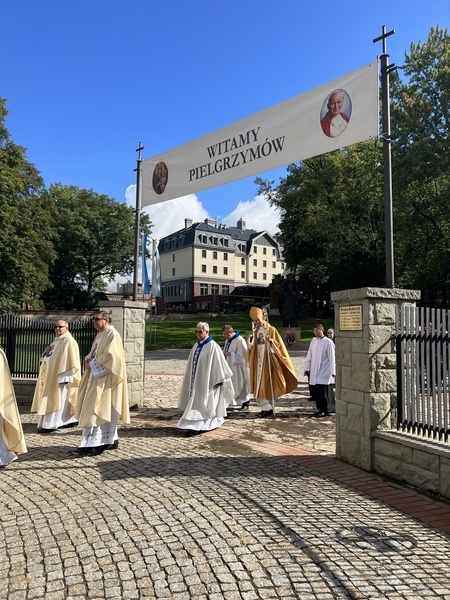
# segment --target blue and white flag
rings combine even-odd
[[[152,279],[151,292],[153,297],[162,297],[162,286],[161,271],[160,258],[158,249],[157,244],[157,240],[153,240],[153,245],[152,252],[153,256],[152,261]]]
[[[148,239],[146,234],[144,234],[142,240],[142,258],[141,256],[142,264],[142,294],[146,295],[150,294],[150,284],[147,266],[146,253]]]

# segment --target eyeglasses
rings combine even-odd
[[[203,330],[196,330],[196,333],[202,333],[205,331]]]
[[[102,318],[98,318],[94,317],[93,320],[94,321],[103,321],[106,319]]]

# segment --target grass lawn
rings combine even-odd
[[[201,320],[208,322],[210,327],[210,333],[218,344],[223,346],[222,326],[229,323],[246,338],[251,333],[251,320],[247,314],[235,314],[233,315],[205,316],[186,319],[172,318],[156,321],[146,321],[146,350],[152,350],[166,348],[191,348],[196,340],[196,324]],[[325,330],[330,327],[334,327],[333,321],[326,319],[322,320],[309,316],[298,319],[301,332],[301,338],[302,342],[308,342],[312,339],[313,333],[312,328],[313,324],[319,321],[323,323]],[[269,318],[270,324],[279,330],[283,326],[280,317]]]

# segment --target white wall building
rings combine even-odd
[[[210,296],[219,297],[225,302],[234,301],[234,296],[252,295],[268,296],[268,287],[275,275],[285,275],[285,265],[279,244],[272,235],[265,231],[246,229],[244,220],[240,219],[235,227],[229,227],[209,218],[200,223],[193,223],[191,219],[185,219],[185,227],[161,239],[158,246],[160,257],[163,295],[166,306],[174,306],[198,308],[212,308]]]

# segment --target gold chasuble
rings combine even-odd
[[[0,414],[3,419],[3,433],[8,450],[19,454],[28,452],[24,437],[13,386],[9,368],[6,356],[0,347]]]
[[[88,369],[84,372],[78,393],[75,415],[79,421],[79,426],[84,428],[95,427],[111,422],[111,409],[114,408],[118,414],[121,421],[125,424],[129,424],[130,420],[127,389],[127,380],[124,351],[121,338],[115,327],[110,324],[107,328],[97,334],[90,352],[86,358],[96,362],[97,367],[96,372],[98,376],[94,377],[92,369]]]
[[[77,392],[81,379],[81,365],[78,344],[69,331],[65,333],[60,336],[55,337],[50,347],[51,349],[42,356],[41,365],[33,399],[31,410],[39,415],[46,415],[57,411],[61,409],[61,404],[60,383],[59,379],[62,374],[73,377],[73,381],[68,384],[67,400],[73,405],[75,404]]]
[[[295,370],[282,338],[276,329],[264,320],[262,325],[248,338],[248,354],[250,370],[250,387],[254,398],[270,400],[277,398],[296,389],[298,385],[298,381]],[[252,320],[258,317],[263,319],[263,313],[261,309],[253,307],[250,313]]]

